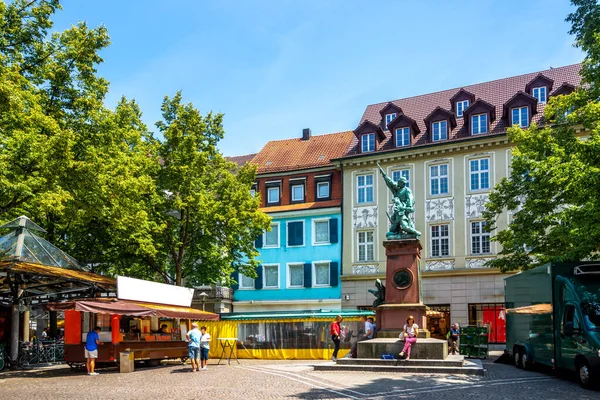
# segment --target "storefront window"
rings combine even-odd
[[[449,329],[451,325],[450,316],[450,304],[445,304],[443,305],[428,305],[427,318],[427,327],[431,333],[431,337],[440,339],[444,340]]]
[[[478,326],[489,326],[489,343],[506,343],[506,315],[504,303],[492,303],[490,304],[469,304],[469,325]]]

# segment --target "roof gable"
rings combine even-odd
[[[543,74],[539,73],[538,75],[529,82],[527,84],[525,88],[525,91],[530,94],[533,88],[545,86],[547,87],[547,91],[548,93],[552,91],[553,83],[554,81]]]
[[[388,114],[396,113],[397,115],[402,113],[402,109],[398,106],[391,102],[390,102],[379,112],[383,119],[383,117]]]
[[[430,122],[434,122],[438,120],[446,119],[450,121],[451,129],[455,128],[457,125],[456,118],[454,112],[450,111],[438,106],[426,117],[423,119],[428,126]]]
[[[527,105],[531,106],[531,115],[537,113],[537,106],[538,100],[531,95],[522,91],[519,91],[506,102],[503,106],[503,117],[506,118],[508,117],[508,113],[510,109],[515,107]]]
[[[366,133],[376,133],[378,138],[381,140],[385,139],[385,134],[381,128],[381,127],[375,124],[370,121],[365,121],[359,125],[354,131],[354,135],[358,138],[362,135]]]
[[[398,115],[388,126],[390,132],[393,132],[395,129],[403,127],[411,127],[411,134],[414,136],[421,132],[415,120],[403,114]]]
[[[465,124],[469,124],[469,119],[471,115],[478,114],[486,112],[489,114],[490,122],[494,121],[496,118],[496,107],[490,103],[487,102],[481,99],[477,99],[476,101],[470,104],[468,108],[463,111],[464,121],[465,119]]]
[[[575,86],[566,82],[565,82],[560,86],[554,91],[549,96],[567,95],[575,91]]]

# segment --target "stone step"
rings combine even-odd
[[[388,372],[412,374],[432,374],[461,375],[485,375],[485,370],[480,362],[474,361],[470,361],[462,367],[446,366],[407,365],[404,363],[399,363],[398,366],[392,365],[344,365],[332,363],[313,365],[314,371],[333,371],[356,372]]]
[[[462,356],[453,358],[450,356],[445,360],[427,360],[417,359],[403,360],[395,359],[391,360],[387,359],[381,359],[371,358],[367,359],[351,358],[342,358],[337,360],[337,365],[374,365],[397,366],[435,366],[458,367],[463,367],[464,363],[464,359]]]

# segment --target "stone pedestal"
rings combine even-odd
[[[386,250],[387,261],[386,266],[386,284],[385,303],[376,308],[377,326],[382,335],[394,334],[402,330],[408,316],[412,315],[415,319],[415,323],[425,332],[420,336],[429,337],[429,333],[426,329],[426,307],[422,302],[422,297],[420,281],[420,260],[422,247],[418,239],[404,239],[400,240],[390,240],[383,243]]]

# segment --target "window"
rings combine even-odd
[[[440,121],[432,123],[433,136],[432,138],[434,142],[435,141],[446,140],[448,135],[447,134],[447,121],[443,120],[445,121]]]
[[[304,201],[304,184],[295,184],[291,186],[292,197],[291,195],[292,201],[299,202]]]
[[[279,288],[279,265],[263,265],[264,273],[264,283],[263,288]]]
[[[471,116],[471,128],[472,134],[480,134],[487,133],[488,129],[487,124],[487,114],[480,114],[476,115]]]
[[[330,235],[329,231],[330,223],[328,219],[326,220],[317,220],[313,221],[314,233],[314,244],[330,244]]]
[[[392,113],[390,114],[386,114],[385,119],[385,125],[386,129],[390,122],[392,122],[396,116],[396,113]]]
[[[330,286],[330,262],[318,262],[313,264],[314,286]]]
[[[470,160],[470,190],[472,191],[488,189],[490,188],[489,175],[489,158],[484,158],[480,159]]]
[[[318,199],[329,198],[330,196],[330,183],[328,182],[318,182],[317,185],[317,197]]]
[[[287,222],[287,246],[304,246],[304,221],[295,221],[291,222]]]
[[[255,189],[251,189],[250,192],[251,196],[254,197],[255,197],[256,191]]]
[[[370,203],[374,201],[374,192],[373,177],[372,173],[367,175],[357,175],[357,201],[359,204],[366,203]]]
[[[293,288],[304,287],[304,264],[288,264],[288,287]]]
[[[410,187],[410,170],[408,169],[402,169],[404,170],[400,170],[392,171],[392,181],[397,182],[401,176],[405,178],[406,180],[406,187]]]
[[[493,303],[491,304],[468,304],[469,314],[469,325],[476,326],[489,326],[489,334],[488,332],[489,343],[506,343],[506,316],[505,305],[502,303]]]
[[[471,222],[471,254],[475,255],[482,254],[491,254],[490,239],[490,233],[485,231],[486,221],[477,221],[475,222]]]
[[[374,231],[363,231],[358,233],[358,261],[374,261]]]
[[[279,247],[279,223],[272,223],[271,226],[271,231],[269,231],[265,232],[265,236],[263,248],[275,248]]]
[[[267,190],[268,195],[267,202],[270,203],[279,203],[280,199],[280,190],[279,186],[274,186],[276,187],[269,187]]]
[[[410,144],[410,128],[408,127],[403,127],[405,128],[400,128],[396,129],[396,147],[400,147],[409,146]]]
[[[528,108],[526,105],[525,107],[513,108],[512,111],[512,125],[518,125],[521,127],[528,127],[529,123],[528,114]]]
[[[431,226],[431,257],[442,257],[449,256],[449,224],[444,224],[442,225],[435,225]]]
[[[464,101],[460,101],[456,102],[456,114],[458,117],[462,117],[463,115],[464,110],[468,108],[469,104],[469,101],[467,100],[462,100]]]
[[[361,136],[361,149],[363,153],[367,152],[371,152],[375,150],[375,134],[373,133],[368,133],[370,134],[365,134]]]
[[[449,194],[448,173],[448,164],[441,164],[441,165],[430,166],[430,191],[431,195]]]
[[[242,289],[252,289],[255,287],[254,284],[254,279],[246,276],[242,274],[239,274],[240,278],[239,287]]]
[[[537,87],[532,89],[532,95],[541,103],[546,103],[547,99],[546,92],[546,87],[544,86],[542,87]]]

